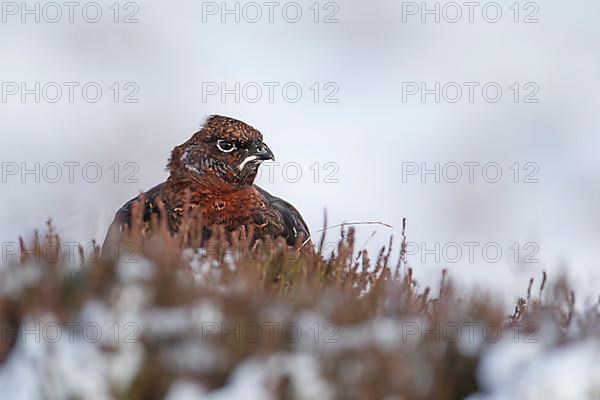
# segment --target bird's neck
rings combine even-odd
[[[192,197],[199,200],[203,198],[230,197],[244,197],[250,195],[254,195],[256,192],[252,184],[243,186],[230,184],[215,176],[203,176],[201,180],[197,179],[193,176],[177,176],[171,175],[167,180],[166,184],[172,192],[179,193],[184,193],[188,191]]]
[[[197,182],[192,179],[183,180],[168,178],[167,183],[167,204],[173,209],[184,209],[187,203],[191,209],[195,209],[201,213],[205,225],[222,225],[231,228],[252,223],[255,219],[256,214],[265,207],[264,198],[257,190],[255,186],[235,187],[212,185],[207,185],[205,181]]]

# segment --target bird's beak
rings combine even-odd
[[[240,171],[244,169],[245,165],[250,162],[261,162],[266,160],[270,160],[274,161],[275,159],[274,155],[269,147],[265,144],[261,142],[251,144],[248,152],[248,156],[242,161],[238,167]]]
[[[255,156],[257,160],[270,160],[274,161],[275,159],[274,155],[269,147],[264,143],[257,143],[256,145],[252,145],[249,150],[249,156]]]

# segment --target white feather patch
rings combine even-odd
[[[254,155],[246,157],[243,161],[242,161],[238,167],[239,170],[242,171],[247,163],[250,162],[257,160],[258,157]]]

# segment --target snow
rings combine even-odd
[[[52,343],[47,340],[38,340],[32,335],[23,340],[19,340],[0,371],[0,398],[23,399],[62,398],[110,399],[107,379],[108,363],[99,348],[95,344],[78,337],[74,337],[72,342],[64,336],[57,342]],[[55,321],[52,316],[46,316],[41,320],[47,322]],[[35,322],[31,320],[24,323],[31,327]]]
[[[205,391],[202,386],[194,382],[181,380],[174,383],[171,387],[165,399],[166,400],[201,400],[205,398]]]
[[[117,265],[117,271],[120,281],[124,283],[129,283],[138,282],[151,279],[155,272],[155,266],[148,260],[138,255],[134,258],[122,258]]]
[[[194,399],[209,400],[227,400],[231,399],[252,400],[267,400],[276,399],[273,395],[273,387],[277,385],[279,379],[288,378],[290,382],[290,388],[293,394],[293,398],[300,400],[327,400],[333,398],[333,390],[325,380],[318,375],[319,366],[318,362],[314,356],[306,354],[292,354],[276,353],[264,359],[251,359],[242,363],[234,370],[229,384],[224,387],[205,394],[200,385],[184,381],[178,382],[172,386],[166,398],[170,400],[190,400]]]
[[[135,378],[144,359],[144,349],[139,339],[141,335],[167,341],[179,338],[161,350],[161,358],[180,378],[168,388],[167,400],[220,399],[265,400],[274,399],[277,387],[283,382],[288,382],[287,390],[298,400],[331,399],[335,395],[333,387],[322,377],[320,359],[339,352],[367,346],[375,346],[385,351],[400,347],[412,353],[422,341],[423,318],[396,320],[384,317],[336,329],[333,336],[325,335],[328,318],[316,311],[301,311],[295,314],[281,305],[265,311],[265,315],[276,318],[281,324],[293,320],[302,335],[286,352],[251,355],[236,366],[224,386],[210,391],[199,382],[191,380],[190,375],[227,370],[226,355],[209,340],[202,340],[204,323],[210,321],[220,327],[225,318],[219,304],[205,299],[184,307],[163,308],[147,307],[147,296],[135,280],[126,279],[127,285],[117,288],[112,307],[98,301],[90,301],[84,305],[73,329],[69,330],[51,313],[30,315],[24,322],[14,348],[0,368],[0,398],[23,399],[63,398],[110,399],[117,393],[124,393]],[[483,339],[483,324],[478,324],[470,335],[465,332],[456,341],[459,349],[467,355],[483,354],[477,373],[481,392],[470,396],[467,400],[501,400],[516,399],[573,400],[598,398],[600,394],[600,344],[597,340],[572,337],[570,341],[560,342],[557,327],[541,326],[534,340],[527,340],[525,335],[515,337],[513,331],[509,331],[495,344]],[[434,382],[425,359],[421,363],[417,352],[412,354],[412,360],[420,369],[418,386],[426,392]],[[360,375],[360,360],[349,361],[339,367],[345,380]],[[134,320],[136,325],[135,335],[131,336],[125,326]],[[96,328],[86,331],[85,326],[93,323],[98,327],[100,335],[96,334]],[[420,330],[415,334],[407,335],[415,326]],[[445,347],[443,339],[438,345]]]
[[[13,298],[17,298],[23,290],[37,284],[41,279],[43,274],[41,269],[35,265],[30,265],[29,264],[16,266],[12,265],[0,265],[0,297],[5,295]]]
[[[276,302],[262,309],[257,322],[266,336],[265,322],[291,328],[283,333],[290,345],[283,352],[251,354],[235,366],[224,386],[212,390],[191,378],[195,375],[225,373],[230,367],[221,330],[232,326],[225,314],[224,305],[215,299],[202,298],[184,306],[152,306],[153,292],[145,283],[155,275],[155,266],[146,259],[133,264],[121,262],[117,265],[117,280],[107,300],[88,300],[71,322],[50,313],[29,312],[21,326],[14,347],[0,367],[0,397],[21,400],[55,398],[111,399],[125,394],[139,372],[146,355],[141,338],[169,344],[159,348],[160,359],[177,377],[166,393],[167,400],[221,399],[263,400],[276,399],[277,388],[285,381],[287,391],[297,400],[332,399],[336,394],[332,385],[321,374],[322,358],[335,357],[340,353],[373,346],[384,352],[400,351],[408,354],[416,372],[411,378],[416,390],[426,396],[436,382],[431,362],[418,351],[426,334],[430,353],[439,349],[442,358],[449,342],[455,342],[460,352],[469,357],[481,355],[477,376],[481,391],[467,400],[500,400],[517,399],[572,400],[600,398],[600,341],[586,338],[583,315],[575,314],[569,330],[560,333],[554,322],[541,322],[533,338],[514,330],[504,330],[498,342],[489,339],[484,323],[475,321],[438,326],[430,326],[426,317],[417,316],[400,319],[383,316],[352,325],[337,326],[327,316],[333,304],[325,297],[316,309],[295,311],[287,304]],[[0,295],[15,297],[44,278],[37,267],[22,265],[0,281]],[[337,376],[342,384],[350,385],[360,377],[366,367],[360,358],[350,358],[339,365]],[[217,266],[200,252],[189,251],[184,256],[191,263],[194,274],[205,276],[213,273]]]
[[[575,400],[600,398],[600,367],[597,361],[600,356],[600,342],[591,339],[565,345],[551,349],[546,349],[543,344],[517,343],[508,343],[493,348],[484,359],[483,364],[479,370],[486,394],[469,396],[468,400],[507,400],[511,399],[534,400],[540,399],[549,400]]]

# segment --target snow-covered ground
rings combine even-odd
[[[461,357],[479,359],[475,373],[480,392],[469,396],[468,400],[538,399],[551,400],[570,400],[597,399],[600,394],[600,368],[596,366],[600,351],[600,345],[593,326],[597,318],[598,307],[589,309],[587,315],[575,311],[565,332],[552,319],[544,320],[531,333],[474,320],[432,327],[425,316],[406,318],[379,317],[339,327],[329,321],[323,310],[327,310],[327,298],[323,299],[323,309],[303,310],[292,313],[286,304],[270,304],[262,312],[271,326],[293,322],[293,329],[287,332],[289,343],[284,349],[250,355],[234,365],[224,385],[213,390],[192,376],[206,376],[228,370],[226,348],[210,341],[220,337],[221,343],[235,347],[246,339],[250,345],[256,335],[252,331],[224,328],[226,309],[217,300],[201,299],[176,307],[159,307],[153,304],[153,286],[145,285],[155,278],[156,266],[143,258],[140,263],[118,263],[109,304],[92,298],[66,320],[51,311],[31,311],[18,328],[5,321],[2,326],[2,341],[16,334],[14,347],[0,366],[0,397],[21,400],[82,398],[87,399],[113,399],[126,392],[142,371],[149,343],[160,343],[160,362],[179,377],[169,386],[164,398],[169,400],[216,399],[273,400],[281,398],[282,381],[287,395],[299,400],[335,399],[341,394],[324,373],[331,361],[345,354],[350,357],[336,368],[337,384],[353,384],[373,367],[373,361],[353,358],[353,352],[369,349],[368,353],[393,354],[390,360],[401,360],[409,366],[408,370],[398,369],[398,384],[410,386],[415,395],[427,397],[435,384],[435,371],[448,355],[449,345],[455,345]],[[1,271],[0,295],[15,300],[26,295],[28,289],[43,284],[40,269],[33,265],[22,265],[15,269]],[[201,259],[206,253],[186,250],[182,257],[197,278],[193,285],[203,284],[220,268],[213,262],[203,264]],[[274,335],[264,322],[255,324],[261,335]],[[461,319],[461,306],[449,313]],[[433,362],[427,357],[428,351],[436,355]]]

